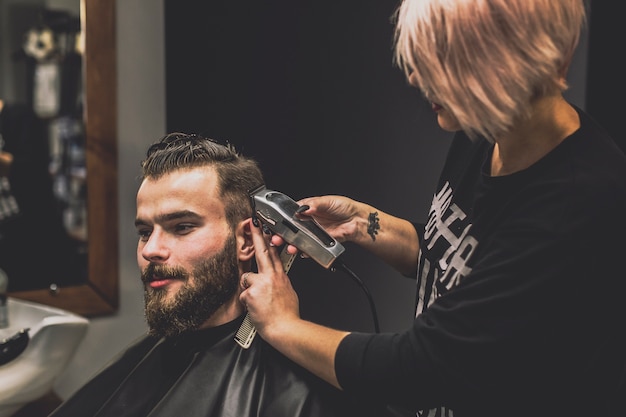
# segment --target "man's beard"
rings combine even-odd
[[[222,251],[194,268],[191,274],[187,271],[180,267],[171,267],[150,263],[141,275],[144,286],[145,309],[144,313],[149,327],[149,334],[158,337],[171,337],[197,329],[214,314],[217,309],[234,296],[238,288],[238,277],[239,273],[236,254],[236,239],[232,236],[227,239]],[[165,301],[168,294],[167,288],[153,288],[148,285],[150,280],[154,276],[164,279],[175,279],[184,281],[184,285],[180,287],[173,300]]]

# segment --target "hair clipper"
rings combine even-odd
[[[300,207],[293,199],[280,192],[267,189],[263,184],[249,192],[252,203],[254,214],[271,232],[280,236],[288,243],[296,247],[325,268],[329,269],[333,263],[345,250],[344,246],[326,232],[314,218],[302,215],[296,216]]]

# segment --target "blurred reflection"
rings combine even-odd
[[[51,284],[67,285],[84,281],[86,274],[86,251],[82,237],[77,239],[69,234],[63,218],[64,209],[69,203],[58,198],[53,191],[54,178],[49,169],[48,124],[36,116],[30,108],[24,105],[15,105],[5,103],[0,114],[0,130],[4,144],[2,152],[5,156],[2,160],[7,161],[7,154],[11,155],[11,165],[2,164],[10,187],[9,193],[13,196],[17,207],[0,221],[0,268],[4,269],[9,277],[9,291],[16,291],[47,287]]]
[[[12,71],[25,75],[24,97],[17,95],[9,100],[0,96],[0,268],[4,269],[9,277],[9,291],[17,291],[46,288],[53,284],[63,286],[84,283],[87,276],[86,177],[82,111],[80,31],[79,18],[69,11],[39,8],[22,34],[11,56]],[[16,3],[11,10],[18,17],[16,25],[24,24],[25,10],[33,11],[32,6],[20,9]]]

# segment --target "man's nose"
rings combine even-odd
[[[148,240],[142,249],[142,256],[147,260],[151,261],[156,259],[161,260],[166,259],[169,255],[170,252],[167,243],[167,239],[165,235],[160,231],[155,230],[151,234]]]

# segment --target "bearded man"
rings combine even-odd
[[[263,177],[256,161],[237,153],[232,145],[225,145],[201,136],[173,132],[150,146],[141,167],[141,182],[137,195],[137,212],[135,224],[138,235],[137,258],[145,291],[145,315],[149,330],[54,411],[50,417],[73,416],[123,417],[128,416],[211,416],[324,417],[382,415],[377,407],[356,401],[284,357],[257,335],[249,347],[243,348],[234,340],[245,316],[245,306],[239,301],[241,277],[252,269],[255,251],[251,236],[250,218],[252,213],[249,191],[263,184]]]

